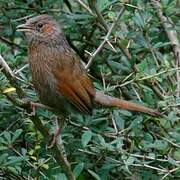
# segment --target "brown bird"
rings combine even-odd
[[[146,113],[154,116],[161,114],[157,111],[144,106],[116,98],[110,96],[96,90],[93,85],[91,80],[86,71],[79,57],[73,50],[68,43],[59,25],[51,16],[45,15],[40,15],[35,17],[31,18],[24,24],[18,26],[16,30],[24,32],[28,38],[29,42],[28,51],[28,56],[30,65],[32,72],[32,77],[33,83],[39,95],[41,103],[46,105],[50,107],[63,114],[67,114],[71,113],[75,110],[84,113],[91,113],[92,109],[96,103],[105,107],[116,107],[124,109]]]

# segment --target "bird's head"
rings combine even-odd
[[[61,30],[58,23],[50,16],[48,15],[41,15],[28,19],[26,23],[22,24],[17,26],[17,31],[23,32],[31,39],[46,39],[53,38],[61,34]]]

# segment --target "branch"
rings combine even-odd
[[[56,142],[51,149],[52,151],[52,153],[56,160],[59,165],[63,167],[62,168],[68,179],[69,180],[75,180],[75,176],[74,178],[71,168],[71,166],[66,157],[64,154],[64,152],[58,143]],[[50,135],[48,129],[44,127],[41,121],[38,117],[34,115],[34,116],[31,117],[31,119],[33,122],[35,126],[41,133],[44,137],[47,143],[48,146],[48,144]]]
[[[129,48],[124,47],[121,43],[119,39],[116,43],[116,45],[120,48],[123,53],[127,58],[129,60],[133,59],[132,58],[130,53],[128,49]]]
[[[92,15],[92,16],[96,16],[86,4],[80,0],[74,0],[78,3]]]
[[[109,28],[104,19],[101,13],[97,7],[96,2],[96,0],[88,0],[88,2],[91,8],[93,9],[97,16],[98,20],[105,29],[107,32]]]
[[[64,150],[62,153],[62,150],[57,141],[51,149],[52,153],[56,160],[59,165],[63,167],[62,168],[67,177],[68,180],[75,180],[75,178],[73,175],[70,164],[67,159],[65,155],[64,154]],[[8,80],[9,80],[10,84],[16,88],[18,96],[21,98],[26,98],[25,92],[23,90],[19,85],[15,76],[13,72],[8,65],[1,55],[0,56],[0,66],[2,67],[2,71]],[[48,145],[50,134],[47,128],[44,127],[40,119],[35,115],[34,115],[30,117],[36,129],[38,129],[45,139],[47,144]],[[31,112],[32,110],[31,104],[28,100],[26,103],[24,103],[15,99],[8,94],[5,93],[6,96],[8,100],[12,102],[15,105],[26,110],[27,112]],[[0,87],[0,91],[2,92],[2,90]],[[21,93],[23,94],[18,94]]]
[[[13,72],[8,65],[1,55],[0,56],[0,65],[4,70],[7,75],[8,73],[8,76],[12,76],[10,77],[14,78],[14,76]]]
[[[160,2],[156,0],[151,0],[151,2],[153,6],[156,11],[157,15],[165,30],[173,49],[174,56],[176,61],[176,64],[177,68],[180,67],[180,46],[177,33],[176,30],[172,30],[173,27],[172,26],[170,22],[169,24],[168,18],[164,15],[163,14],[162,8]],[[180,70],[178,70],[176,71],[177,81],[177,97],[179,97],[180,95]]]
[[[4,59],[1,55],[0,53],[0,66],[2,69],[2,71],[9,81],[11,85],[15,88],[17,93],[20,98],[24,98],[26,96],[25,93],[16,80],[16,77],[11,69]]]
[[[98,20],[100,24],[99,27],[106,32],[108,32],[109,28],[104,19],[101,13],[97,7],[96,2],[93,0],[94,1],[90,0],[89,0],[89,4],[91,8],[95,11],[97,19]],[[123,44],[122,46],[119,39],[117,42],[113,43],[114,44],[119,48],[120,48],[122,52],[127,58],[127,59],[131,60],[131,55],[128,49],[129,48],[124,47]],[[114,49],[112,45],[111,45],[109,41],[106,42],[113,48],[114,51]],[[129,4],[125,4],[123,5],[127,5]],[[102,47],[103,49],[103,46]]]
[[[115,19],[106,35],[103,41],[99,46],[96,51],[92,54],[85,68],[88,69],[91,65],[92,64],[94,59],[97,55],[102,49],[106,43],[107,42],[109,42],[109,38],[118,21],[122,15],[125,9],[126,8],[122,7],[118,14],[116,19]]]
[[[0,37],[0,41],[1,41],[8,45],[15,47],[19,49],[22,49],[19,45],[13,42],[12,42],[5,38],[1,36]]]

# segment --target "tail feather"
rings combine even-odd
[[[109,107],[118,107],[118,108],[130,110],[135,111],[141,112],[152,115],[153,116],[162,116],[160,115],[162,114],[157,111],[150,108],[146,107],[145,106],[130,102],[116,98],[112,97],[108,95],[103,94],[102,92],[96,91],[96,92],[95,96],[94,101],[98,104]]]

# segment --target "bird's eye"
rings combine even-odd
[[[42,22],[41,24],[40,22],[37,26],[39,27],[37,28],[42,28],[43,26]]]

